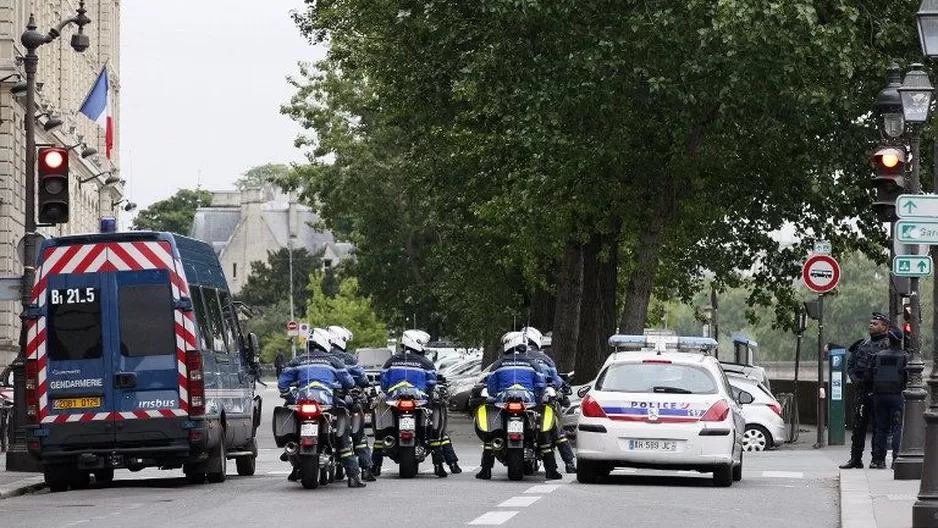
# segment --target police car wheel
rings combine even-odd
[[[102,470],[98,470],[93,473],[96,483],[109,483],[113,481],[114,475],[114,469],[106,469]]]
[[[730,487],[733,482],[733,464],[727,464],[725,465],[718,466],[714,469],[713,476],[713,484],[717,487]]]

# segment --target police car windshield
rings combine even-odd
[[[620,363],[611,365],[598,379],[596,385],[597,390],[611,392],[646,393],[698,394],[712,394],[717,392],[717,385],[710,373],[703,369],[688,365],[664,363]]]

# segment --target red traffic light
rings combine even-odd
[[[912,328],[911,323],[904,323],[903,328],[903,332],[909,334],[912,332]]]
[[[65,157],[67,154],[64,150],[51,148],[49,149],[43,149],[40,161],[43,169],[53,171],[62,167],[65,162]]]

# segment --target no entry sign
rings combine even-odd
[[[803,266],[802,273],[802,277],[805,284],[812,291],[819,294],[827,293],[836,287],[840,278],[840,270],[839,265],[835,259],[829,255],[817,254],[807,259]]]

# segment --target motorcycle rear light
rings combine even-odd
[[[402,411],[413,411],[416,407],[416,402],[411,399],[402,399],[398,401],[397,408]]]
[[[595,399],[588,395],[581,401],[580,412],[582,416],[592,418],[603,418],[607,417],[605,412]]]
[[[726,402],[722,400],[719,400],[712,405],[709,409],[700,419],[700,421],[711,422],[721,422],[725,420],[729,413],[730,409]]]
[[[414,433],[411,431],[404,431],[400,432],[400,438],[405,440],[409,440],[414,438]]]
[[[512,441],[519,441],[522,439],[522,435],[519,433],[509,433],[508,435],[508,439]]]
[[[321,414],[321,408],[317,401],[302,401],[297,404],[297,412],[301,417],[310,419],[319,417]]]
[[[772,403],[767,404],[767,406],[780,417],[783,417],[781,409],[779,405]]]
[[[520,402],[509,402],[506,407],[506,410],[511,413],[523,413],[525,409],[524,404]]]

